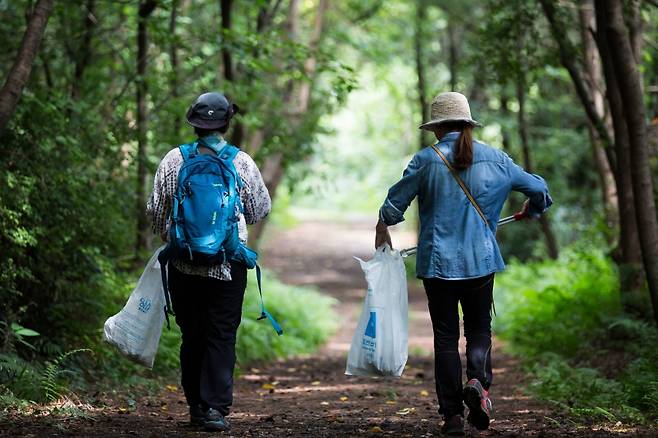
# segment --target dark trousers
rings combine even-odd
[[[435,371],[436,390],[439,402],[439,413],[447,417],[458,414],[463,416],[464,410],[462,395],[462,367],[458,347],[460,335],[458,303],[461,303],[464,323],[464,334],[466,339],[467,379],[477,378],[487,391],[492,383],[491,348],[491,314],[493,294],[494,273],[485,277],[463,280],[424,279],[423,281],[428,298],[428,304],[434,333]]]
[[[191,406],[199,405],[216,409],[224,415],[228,414],[233,398],[233,375],[236,358],[235,353],[236,333],[241,321],[242,307],[247,278],[247,270],[243,265],[232,263],[231,273],[232,281],[226,281],[200,276],[183,274],[170,264],[169,269],[169,285],[173,309],[176,315],[176,322],[182,331],[182,342],[180,352],[182,384],[187,402]]]

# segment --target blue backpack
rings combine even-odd
[[[174,315],[171,307],[166,267],[170,260],[175,259],[202,266],[214,265],[232,261],[244,264],[249,269],[256,268],[257,279],[261,302],[261,315],[258,320],[267,318],[280,336],[283,332],[282,328],[264,307],[261,288],[261,270],[257,263],[258,254],[240,241],[238,232],[239,214],[243,212],[243,208],[238,191],[243,183],[235,168],[233,161],[239,152],[238,148],[228,144],[213,136],[198,139],[193,143],[178,146],[184,161],[179,172],[177,189],[173,201],[169,234],[169,242],[158,256],[161,267],[163,287],[166,301],[165,312],[169,328],[169,315]],[[214,152],[206,154],[199,152],[199,146],[204,146]]]

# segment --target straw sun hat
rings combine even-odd
[[[438,125],[447,122],[466,122],[476,126],[481,126],[480,123],[472,119],[469,104],[467,99],[463,94],[456,92],[445,92],[436,96],[432,102],[431,107],[431,120],[420,125],[419,129],[431,130]]]

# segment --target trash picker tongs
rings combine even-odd
[[[523,212],[519,212],[507,217],[501,218],[498,222],[498,226],[505,225],[517,221],[521,220],[527,217],[527,213]],[[402,257],[407,257],[416,254],[417,250],[417,247],[412,247],[410,248],[404,249],[399,252]]]

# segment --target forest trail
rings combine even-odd
[[[362,304],[365,284],[361,270],[353,255],[366,258],[372,255],[374,234],[371,221],[359,220],[347,223],[307,222],[283,232],[271,232],[264,246],[264,266],[276,272],[284,282],[297,285],[313,285],[337,299],[337,313],[341,319],[337,333],[318,353],[246,370],[235,382],[235,401],[231,417],[232,431],[227,436],[246,437],[310,436],[319,437],[367,435],[390,435],[406,437],[439,436],[440,417],[437,412],[433,378],[432,333],[423,289],[411,281],[409,290],[410,322],[410,356],[403,377],[398,380],[347,377],[343,375],[346,355]],[[86,417],[59,419],[38,416],[0,425],[6,436],[149,436],[207,436],[211,435],[188,424],[187,407],[178,381],[155,394],[139,396],[131,410],[122,409],[119,400],[106,399],[107,407],[91,409]],[[567,419],[552,412],[548,406],[523,394],[524,375],[517,361],[501,352],[499,342],[494,342],[494,364],[495,382],[491,391],[495,414],[490,430],[484,433],[467,430],[467,435],[500,436],[629,436],[629,431],[598,430],[594,427],[577,427]],[[393,244],[399,248],[414,244],[413,234],[393,231]]]

